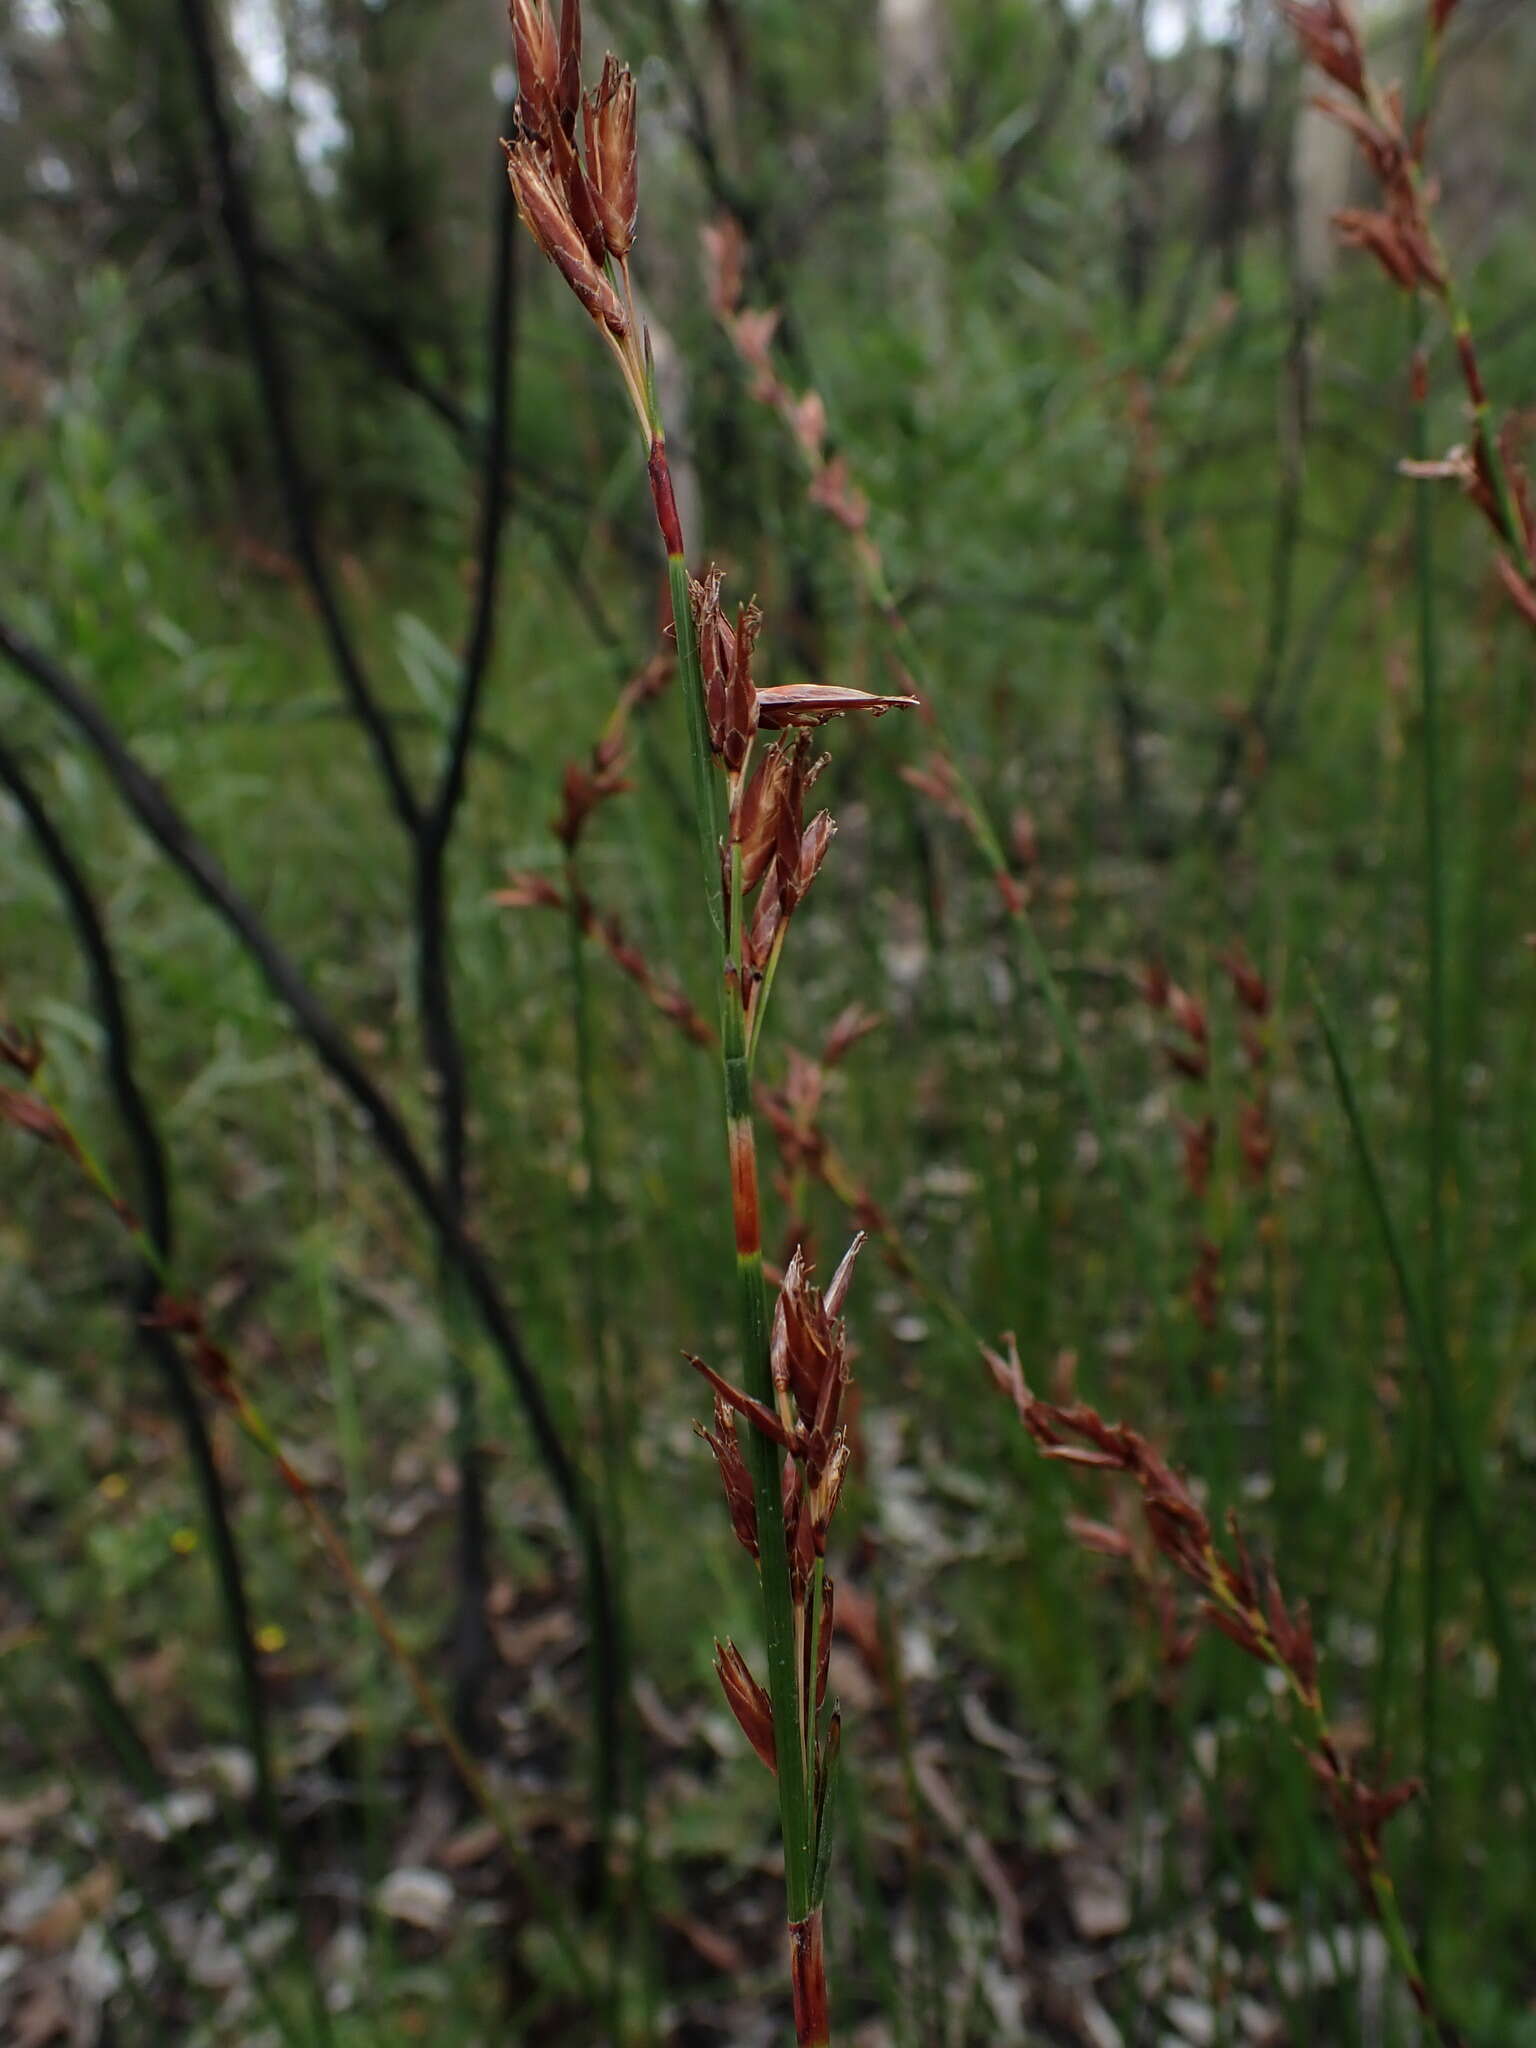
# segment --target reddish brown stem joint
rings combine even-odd
[[[658,434],[652,439],[648,463],[648,474],[659,527],[668,556],[682,557],[686,551],[664,442]]]
[[[822,1912],[819,1906],[806,1920],[790,1923],[792,1992],[797,2048],[827,2048],[830,2038],[823,1938]]]

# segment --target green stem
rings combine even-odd
[[[721,850],[725,828],[723,792],[709,744],[703,682],[683,553],[669,544],[668,567],[674,625],[689,734],[704,889],[716,941],[724,1098],[737,1236],[738,1307],[744,1388],[770,1409],[774,1400],[769,1354],[769,1316],[757,1213],[758,1195],[749,1062],[738,979],[728,958],[722,889]],[[754,1485],[769,1692],[776,1734],[777,1775],[789,1921],[798,1923],[809,1916],[812,1868],[811,1819],[803,1749],[792,1593],[785,1545],[778,1447],[749,1425],[744,1449]],[[740,934],[740,873],[736,862],[732,893],[738,911],[732,930]],[[652,465],[666,462],[659,435],[653,444]]]
[[[1536,1824],[1536,1728],[1525,1669],[1508,1598],[1502,1558],[1485,1505],[1481,1476],[1462,1413],[1457,1385],[1413,1281],[1342,1047],[1320,988],[1312,975],[1312,991],[1331,1066],[1367,1195],[1396,1284],[1411,1345],[1428,1389],[1435,1424],[1444,1447],[1473,1542],[1492,1635],[1499,1660],[1501,1685],[1515,1736],[1529,1819]]]
[[[1434,574],[1432,493],[1420,487],[1414,494],[1415,572],[1418,600],[1423,826],[1423,891],[1427,955],[1425,1018],[1429,1103],[1424,1128],[1424,1164],[1428,1227],[1427,1312],[1436,1348],[1447,1357],[1446,1305],[1445,1178],[1448,1163],[1450,1110],[1446,1072],[1445,1019],[1445,936],[1441,774],[1440,647]],[[1440,1721],[1439,1626],[1443,1491],[1442,1458],[1431,1432],[1423,1470],[1423,1598],[1421,1616],[1421,1771],[1424,1781],[1421,1944],[1426,1970],[1431,1966],[1438,1889],[1437,1803],[1439,1790],[1438,1730]],[[1427,403],[1421,396],[1412,408],[1415,457],[1427,459],[1430,441]],[[1423,343],[1423,311],[1416,297],[1410,313],[1410,339],[1415,355]]]

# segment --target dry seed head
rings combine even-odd
[[[751,1745],[768,1769],[776,1774],[776,1751],[771,1700],[768,1695],[756,1681],[733,1642],[729,1640],[722,1646],[717,1640],[715,1667],[731,1710]]]
[[[757,696],[751,674],[752,655],[761,623],[761,613],[754,601],[739,606],[734,627],[726,618],[720,602],[722,579],[718,571],[710,570],[702,582],[690,581],[690,594],[705,691],[705,703],[712,748],[721,757],[729,773],[737,776],[744,766],[757,726]]]
[[[879,1013],[866,1009],[856,1001],[847,1006],[834,1021],[824,1041],[821,1053],[821,1066],[829,1068],[837,1065],[860,1040],[879,1028],[884,1020]]]
[[[1239,1002],[1253,1017],[1261,1019],[1268,1015],[1271,1004],[1270,990],[1264,977],[1251,962],[1241,944],[1236,944],[1221,955],[1221,964],[1227,973]]]
[[[711,309],[719,320],[727,322],[739,306],[742,288],[745,247],[745,237],[739,222],[732,215],[722,214],[715,222],[704,226],[700,233],[708,272],[708,292]]]
[[[561,73],[560,47],[554,22],[545,0],[510,0],[509,8],[521,101],[520,109],[525,125],[537,134],[547,134],[557,108]]]
[[[31,1079],[41,1068],[44,1056],[41,1041],[32,1035],[21,1032],[8,1024],[0,1023],[0,1061],[18,1072],[26,1079]]]
[[[617,259],[624,260],[634,242],[638,209],[635,83],[632,74],[609,53],[605,57],[600,83],[588,93],[583,104],[588,169],[608,252]]]
[[[551,826],[555,836],[570,852],[575,849],[594,811],[603,803],[629,790],[633,785],[624,772],[625,762],[622,738],[612,736],[599,741],[588,764],[568,762],[564,771],[561,810]]]
[[[755,1559],[759,1554],[755,1498],[751,1479],[745,1464],[731,1409],[717,1392],[714,1404],[714,1432],[695,1423],[695,1431],[709,1446],[715,1457],[722,1481],[734,1532],[742,1545]]]
[[[490,900],[501,907],[515,909],[537,907],[564,911],[567,901],[556,885],[547,878],[531,871],[514,871],[509,877],[507,886],[493,893]]]
[[[60,1150],[77,1166],[84,1164],[79,1146],[67,1126],[53,1109],[36,1095],[20,1090],[0,1088],[0,1123],[7,1123],[24,1133]]]
[[[1403,218],[1397,214],[1366,209],[1341,209],[1332,215],[1332,225],[1346,246],[1357,247],[1374,256],[1392,281],[1408,292],[1422,287],[1440,296],[1446,289],[1446,278],[1431,241],[1416,220]]]
[[[548,134],[548,152],[552,177],[565,196],[569,213],[599,274],[605,274],[608,252],[593,184],[582,162],[576,141],[557,120]]]
[[[1317,94],[1310,103],[1326,117],[1345,129],[1353,136],[1378,183],[1388,192],[1399,193],[1403,189],[1408,167],[1408,148],[1400,127],[1387,124],[1396,118],[1388,105],[1385,121],[1360,104]]]
[[[809,730],[839,716],[858,711],[868,711],[879,717],[892,708],[918,708],[919,700],[913,695],[884,695],[841,686],[806,683],[773,686],[757,691],[758,724],[762,730],[798,729]]]
[[[504,145],[517,211],[542,251],[554,263],[591,316],[618,341],[629,333],[629,321],[613,287],[594,261],[585,238],[573,217],[566,193],[562,191],[532,135],[520,124],[516,138]]]
[[[820,1438],[820,1462],[824,1465],[831,1450],[843,1391],[848,1379],[845,1329],[838,1313],[846,1297],[853,1263],[865,1239],[858,1235],[837,1270],[825,1296],[811,1283],[809,1267],[798,1248],[785,1274],[775,1307],[770,1344],[770,1361],[775,1387],[790,1396],[801,1428]]]
[[[767,873],[782,842],[781,822],[788,807],[793,806],[793,842],[798,849],[799,827],[799,804],[803,797],[804,776],[802,768],[797,791],[795,765],[803,743],[785,738],[768,749],[739,802],[733,829],[734,842],[741,852],[743,892],[750,893]]]
[[[838,455],[819,467],[808,488],[808,497],[848,532],[857,535],[867,526],[870,508],[868,498],[852,481],[845,457]]]
[[[582,105],[581,75],[582,27],[580,0],[562,0],[559,29],[557,82],[554,97],[561,124],[568,136],[574,137],[577,117]]]
[[[792,892],[787,880],[784,889],[786,915],[801,902],[818,874],[836,830],[835,822],[827,811],[822,811],[814,817],[801,836]]]
[[[1345,0],[1277,0],[1280,12],[1290,24],[1305,56],[1358,100],[1366,96],[1365,52],[1356,26]]]

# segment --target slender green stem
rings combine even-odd
[[[679,664],[688,723],[705,895],[716,940],[724,1098],[736,1228],[738,1297],[743,1382],[747,1393],[771,1409],[774,1399],[769,1354],[769,1317],[758,1221],[758,1193],[749,1062],[739,984],[739,959],[728,958],[720,860],[725,827],[723,792],[709,745],[702,673],[689,595],[686,562],[679,548],[669,547],[668,571]],[[756,1504],[768,1680],[776,1737],[777,1775],[789,1921],[803,1921],[811,1911],[812,1846],[810,1805],[803,1747],[793,1603],[784,1533],[779,1451],[771,1441],[749,1426],[745,1446]],[[735,950],[740,945],[740,868],[735,862],[733,880]]]
[[[1441,770],[1440,645],[1434,573],[1433,499],[1429,490],[1414,492],[1414,542],[1420,692],[1423,825],[1423,893],[1427,957],[1424,1022],[1428,1073],[1428,1115],[1424,1123],[1424,1163],[1428,1232],[1426,1307],[1436,1347],[1447,1359],[1445,1181],[1448,1164],[1450,1104],[1447,1086],[1445,1032],[1445,940]],[[1438,1883],[1437,1803],[1439,1788],[1438,1732],[1440,1717],[1439,1628],[1443,1490],[1441,1456],[1432,1432],[1423,1468],[1423,1597],[1421,1613],[1421,1771],[1424,1781],[1421,1946],[1427,1970],[1433,1953]],[[1430,441],[1427,402],[1421,397],[1413,408],[1414,455],[1428,458]],[[1423,311],[1416,298],[1410,312],[1410,337],[1415,356],[1423,344]]]
[[[1334,1078],[1369,1201],[1397,1287],[1412,1348],[1428,1389],[1435,1423],[1445,1449],[1472,1539],[1500,1669],[1501,1685],[1517,1745],[1528,1820],[1536,1827],[1536,1726],[1524,1663],[1510,1608],[1501,1553],[1485,1503],[1482,1479],[1461,1408],[1458,1387],[1411,1275],[1350,1072],[1329,1010],[1313,975],[1312,992]]]

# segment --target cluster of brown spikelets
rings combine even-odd
[[[1383,1928],[1416,2002],[1448,2043],[1458,2037],[1433,2011],[1426,1986],[1408,1941],[1381,1846],[1384,1826],[1420,1789],[1416,1779],[1378,1785],[1363,1775],[1330,1724],[1320,1682],[1317,1651],[1308,1607],[1287,1601],[1273,1567],[1254,1560],[1234,1516],[1228,1520],[1229,1553],[1219,1548],[1209,1517],[1190,1484],[1145,1437],[1123,1423],[1110,1423],[1086,1403],[1061,1404],[1041,1399],[1027,1385],[1015,1341],[1010,1334],[1001,1349],[983,1351],[997,1389],[1013,1402],[1021,1422],[1045,1456],[1059,1462],[1125,1477],[1139,1490],[1145,1527],[1156,1551],[1197,1592],[1200,1618],[1258,1662],[1279,1674],[1297,1710],[1298,1738],[1323,1792],[1365,1907]],[[1132,1561],[1135,1551],[1129,1535],[1116,1527],[1075,1519],[1068,1525],[1080,1542],[1098,1553]]]
[[[783,1450],[783,1513],[796,1625],[804,1726],[813,1730],[825,1699],[833,1613],[833,1583],[825,1569],[827,1536],[851,1455],[842,1410],[850,1381],[845,1328],[841,1314],[856,1257],[864,1241],[862,1233],[855,1237],[824,1293],[812,1285],[809,1266],[798,1247],[785,1274],[775,1309],[770,1348],[775,1404],[771,1410],[730,1384],[700,1358],[691,1361],[714,1389],[714,1430],[698,1429],[717,1459],[733,1530],[754,1560],[760,1556],[755,1498],[735,1427],[738,1414]],[[776,1736],[770,1702],[732,1643],[718,1651],[717,1666],[729,1703],[750,1743],[770,1769],[776,1768]],[[834,1713],[814,1760],[817,1807],[823,1806],[828,1774],[837,1750],[840,1723]]]
[[[1170,1069],[1193,1098],[1197,1112],[1180,1117],[1182,1172],[1186,1189],[1201,1218],[1186,1292],[1194,1315],[1207,1331],[1216,1327],[1222,1291],[1222,1251],[1208,1223],[1219,1133],[1218,1114],[1211,1105],[1211,1029],[1205,1002],[1170,978],[1163,961],[1153,960],[1139,977],[1138,988],[1148,1007],[1172,1027],[1162,1051]],[[1238,945],[1220,956],[1240,1016],[1239,1031],[1248,1081],[1237,1110],[1236,1135],[1245,1180],[1254,1188],[1266,1187],[1275,1148],[1268,1071],[1270,1062],[1269,1023],[1272,1001],[1268,984]]]
[[[1456,481],[1472,501],[1496,537],[1496,571],[1513,604],[1536,628],[1536,504],[1520,450],[1528,422],[1514,413],[1495,429],[1474,335],[1431,215],[1438,191],[1426,168],[1427,116],[1409,119],[1399,86],[1381,87],[1371,74],[1361,33],[1347,0],[1277,0],[1305,56],[1341,89],[1345,97],[1319,96],[1314,104],[1354,138],[1380,191],[1376,207],[1340,210],[1333,220],[1343,240],[1370,253],[1393,282],[1406,292],[1424,294],[1440,305],[1449,320],[1472,421],[1471,439],[1440,460],[1399,465],[1411,477]],[[1431,76],[1458,0],[1428,0],[1428,72]],[[1425,375],[1422,361],[1415,366],[1422,393]]]

